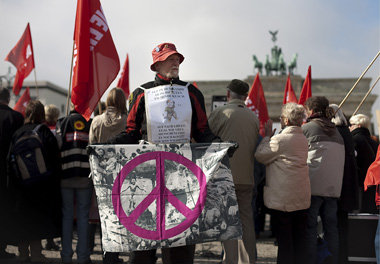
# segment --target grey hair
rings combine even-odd
[[[358,125],[365,128],[369,129],[370,127],[370,121],[369,117],[363,114],[358,114],[353,116],[352,116],[349,121],[351,125]]]
[[[232,99],[236,99],[245,100],[247,97],[247,95],[241,95],[234,92],[229,89],[228,89],[230,93],[230,98]]]
[[[331,120],[335,125],[340,126],[344,125],[347,126],[348,124],[347,120],[343,112],[338,106],[339,105],[334,104],[330,104],[330,106],[333,110],[335,114],[332,118]]]
[[[58,118],[60,114],[60,112],[58,108],[53,104],[49,104],[51,105],[45,105],[44,110],[45,108],[45,118],[47,123],[50,124],[54,124],[56,123]]]
[[[286,103],[282,108],[281,113],[283,117],[288,119],[289,120],[289,124],[293,126],[301,126],[303,122],[303,121],[306,117],[306,113],[305,108],[301,105],[294,103]]]

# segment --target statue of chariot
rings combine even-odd
[[[274,31],[275,32],[269,31],[272,36],[272,40],[274,44],[271,50],[271,58],[267,54],[265,64],[264,64],[257,59],[256,55],[253,55],[254,67],[262,75],[262,69],[264,65],[265,71],[267,76],[276,75],[286,75],[287,71],[291,74],[293,74],[295,69],[297,65],[297,60],[298,54],[294,54],[291,62],[287,65],[286,65],[283,54],[281,48],[276,45],[275,43],[277,39],[276,34],[277,36],[278,30]]]

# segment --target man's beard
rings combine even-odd
[[[174,78],[178,78],[179,74],[179,69],[174,69],[170,71],[169,71],[165,77],[170,78],[168,79]]]

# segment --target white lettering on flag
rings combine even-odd
[[[32,53],[31,49],[30,44],[28,44],[26,50],[26,59],[28,59],[32,54]]]
[[[249,97],[248,96],[245,103],[247,107],[247,108],[254,112],[257,116],[258,118],[259,116],[259,111],[255,106]]]
[[[93,50],[97,44],[102,38],[105,35],[102,33],[106,33],[108,31],[108,27],[107,22],[103,13],[101,10],[97,10],[90,18],[90,22],[92,25],[90,28],[90,32],[92,36],[90,39],[90,50],[93,51]]]

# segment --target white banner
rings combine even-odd
[[[98,204],[102,230],[102,238],[103,250],[108,252],[126,252],[136,250],[145,250],[162,247],[173,247],[210,241],[235,239],[241,237],[241,227],[237,209],[237,204],[233,182],[226,155],[228,148],[233,145],[229,143],[213,143],[207,144],[114,145],[91,145],[90,163]]]

